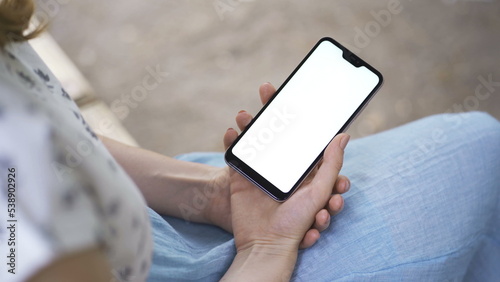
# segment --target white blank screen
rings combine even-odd
[[[378,76],[364,66],[357,68],[342,57],[342,50],[327,41],[323,41],[250,128],[233,148],[233,154],[239,158],[283,192],[287,194],[294,185],[318,156],[328,143],[337,133],[375,87],[379,81]]]

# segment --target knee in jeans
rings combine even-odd
[[[488,129],[493,131],[500,132],[500,122],[493,117],[489,114],[485,112],[468,112],[460,114],[463,115],[465,120],[465,126],[472,126],[474,127]]]
[[[466,113],[447,114],[443,114],[444,127],[454,136],[462,141],[468,141],[463,138],[473,138],[474,140],[481,139],[495,139],[500,140],[500,122],[487,113],[483,112],[464,112]]]

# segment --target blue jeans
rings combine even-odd
[[[464,113],[432,116],[373,136],[351,141],[346,150],[344,166],[342,173],[350,178],[352,184],[349,192],[345,194],[345,209],[332,219],[331,225],[313,247],[300,251],[292,281],[340,281],[494,281],[500,278],[500,123],[485,113]],[[149,281],[182,281],[186,280],[217,281],[225,272],[236,255],[232,235],[212,226],[190,223],[175,218],[163,217],[150,210],[154,233],[155,246],[154,259]],[[224,166],[222,153],[193,153],[180,156],[179,159]]]

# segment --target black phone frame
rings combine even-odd
[[[321,43],[327,41],[333,44],[342,50],[344,58],[356,67],[364,66],[378,76],[379,81],[372,91],[371,91],[338,132],[334,136],[344,132],[355,119],[382,85],[384,80],[382,74],[377,70],[336,41],[329,37],[323,37],[318,41],[305,57],[277,90],[275,94],[271,98],[255,116],[248,126],[242,132],[229,148],[225,151],[224,158],[227,165],[234,169],[272,198],[278,202],[282,202],[288,199],[297,189],[321,159],[327,146],[331,141],[326,144],[322,151],[294,185],[286,194],[233,154],[232,150],[239,140],[244,136],[246,132],[265,110],[268,106],[287,84]]]

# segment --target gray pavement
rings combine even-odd
[[[142,1],[54,0],[58,7],[48,8],[39,0],[39,8],[52,18],[51,33],[91,83],[100,98],[108,104],[141,146],[168,155],[192,151],[222,150],[221,138],[227,127],[234,127],[234,116],[241,108],[255,113],[260,107],[257,91],[260,84],[267,81],[279,86],[319,38],[329,35],[350,48],[382,72],[385,78],[385,85],[348,131],[354,137],[363,137],[425,116],[449,111],[482,110],[500,119],[500,2],[495,0],[387,1],[278,1],[246,0],[184,1],[152,0]]]

